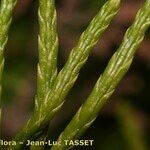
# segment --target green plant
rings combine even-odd
[[[99,111],[106,102],[110,96],[111,96],[119,82],[127,71],[132,63],[133,57],[136,51],[144,37],[144,34],[146,30],[150,23],[150,11],[149,9],[150,5],[150,1],[146,1],[146,2],[142,9],[140,10],[139,11],[133,24],[127,31],[124,37],[122,44],[110,60],[104,72],[100,77],[97,82],[93,90],[90,95],[86,101],[80,108],[72,120],[66,128],[62,133],[59,138],[60,141],[69,140],[79,138],[82,134],[93,122],[97,116]],[[66,146],[64,141],[63,144],[53,146],[52,150],[59,150],[66,149],[67,145]]]
[[[120,0],[110,0],[105,4],[96,16],[92,21],[85,32],[82,34],[77,45],[72,51],[64,67],[59,73],[51,89],[46,93],[45,94],[43,102],[38,109],[39,110],[36,110],[31,118],[27,123],[23,129],[19,132],[15,138],[15,141],[25,141],[30,138],[36,133],[43,129],[46,125],[47,126],[49,122],[52,118],[58,111],[64,103],[64,99],[73,85],[77,78],[79,71],[86,61],[91,50],[98,41],[98,40],[102,34],[108,26],[114,17],[118,10],[120,2]],[[18,145],[11,148],[14,149],[18,149],[22,145]],[[52,4],[54,3],[49,3]]]
[[[37,110],[40,106],[40,105],[44,100],[46,92],[47,94],[52,87],[57,75],[57,58],[58,44],[58,40],[56,28],[56,11],[54,5],[54,0],[39,0],[39,35],[38,39],[39,51],[39,58],[38,71],[37,92],[37,96],[35,105]]]
[[[87,60],[90,53],[92,49],[96,44],[110,23],[117,13],[120,5],[120,0],[108,0],[91,22],[87,29],[83,32],[77,44],[72,50],[66,63],[62,70],[57,74],[57,63],[58,41],[56,24],[56,12],[54,4],[54,0],[39,0],[39,34],[38,38],[39,58],[37,80],[37,93],[35,97],[35,109],[32,116],[20,132],[16,136],[14,139],[17,142],[25,142],[29,139],[35,138],[42,133],[56,113],[60,110],[65,100],[64,100],[67,95],[74,84],[78,76],[80,70]],[[144,37],[144,33],[150,24],[150,0],[146,0],[145,4],[139,11],[133,24],[127,31],[124,37],[122,44],[110,60],[104,72],[100,77],[97,82],[89,97],[81,107],[66,128],[61,134],[58,141],[62,141],[62,145],[56,145],[51,148],[54,150],[62,150],[68,148],[63,141],[66,140],[73,140],[79,138],[84,132],[93,122],[97,116],[99,112],[103,106],[107,101],[114,91],[116,87],[125,74],[129,68],[132,62],[135,53],[137,48],[138,48]],[[12,9],[15,5],[15,1],[9,1],[4,5],[2,0],[1,6],[5,11],[8,10],[3,6],[12,6],[8,13],[5,22],[0,23],[0,24],[4,25],[5,33],[0,34],[0,43],[2,46],[2,50],[0,50],[1,73],[3,66],[3,53],[4,45],[6,42],[6,36],[10,20]],[[22,149],[22,145],[18,143],[16,145],[9,148],[13,150]],[[8,2],[12,2],[11,5]]]

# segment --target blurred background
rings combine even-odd
[[[93,139],[95,144],[91,147],[76,147],[75,149],[82,150],[86,149],[95,150],[147,150],[150,146],[150,33],[150,29],[146,34],[145,38],[141,45],[127,74],[117,88],[113,95],[100,113],[99,117],[96,120],[83,136],[82,139]],[[11,139],[18,131],[28,119],[31,115],[34,107],[34,96],[36,92],[36,71],[38,59],[37,43],[38,27],[37,8],[38,10],[38,1],[34,0],[18,0],[17,6],[14,12],[14,18],[10,29],[8,42],[5,53],[5,67],[3,77],[3,92],[2,96],[3,104],[3,139]],[[58,114],[53,120],[50,126],[51,130],[50,139],[55,140],[69,122],[76,111],[89,95],[96,81],[105,68],[109,60],[120,44],[126,29],[130,26],[134,19],[136,12],[142,5],[144,1],[142,0],[123,0],[118,14],[99,42],[90,55],[88,61],[81,71],[78,79],[70,93],[66,99],[66,103]],[[78,40],[80,35],[84,30],[106,0],[56,0],[56,4],[58,15],[58,23],[59,43],[58,66],[59,70],[63,67],[71,50]]]

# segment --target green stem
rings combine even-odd
[[[57,18],[55,6],[55,0],[39,0],[39,12],[38,10],[39,29],[38,44],[39,50],[38,48],[39,54],[38,74],[37,77],[37,96],[35,100],[35,111],[38,111],[39,108],[44,99],[45,95],[51,88],[53,83],[56,78],[57,74],[57,61],[58,45],[57,26]],[[31,146],[31,149],[43,149],[43,147],[41,145],[40,147],[36,146]],[[45,135],[41,135],[43,136],[39,138],[41,138]]]
[[[43,129],[58,111],[60,109],[64,102],[64,100],[77,78],[80,70],[85,63],[88,57],[90,52],[104,32],[107,28],[111,21],[114,17],[118,11],[120,4],[120,0],[109,0],[102,8],[96,16],[92,21],[85,32],[82,34],[77,45],[72,51],[64,67],[60,72],[57,77],[51,89],[46,95],[44,101],[40,106],[40,107],[37,112],[35,112],[31,118],[24,127],[17,135],[14,140],[18,141],[22,141],[24,142],[28,139],[32,137],[34,134]],[[12,146],[11,149],[20,149],[21,145],[17,144],[16,146]]]
[[[137,49],[142,41],[144,37],[144,34],[146,30],[150,25],[150,0],[147,0],[142,8],[137,14],[136,18],[133,24],[127,31],[124,37],[123,41],[121,45],[114,55],[113,55],[104,72],[100,77],[97,82],[92,92],[85,103],[82,105],[72,120],[66,128],[61,134],[58,140],[59,141],[61,141],[61,145],[57,145],[52,147],[52,150],[64,150],[68,148],[69,146],[65,144],[65,140],[73,140],[79,138],[86,129],[90,126],[97,116],[99,111],[100,111],[103,106],[108,100],[109,97],[111,96],[119,82],[123,77],[129,68],[131,64],[134,55]]]
[[[57,74],[57,60],[58,46],[57,27],[56,18],[55,1],[53,0],[39,0],[39,35],[38,39],[39,55],[38,74],[37,89],[37,96],[35,104],[36,104],[36,108],[37,110],[43,101],[45,96],[45,95],[51,88],[53,83],[56,78]]]
[[[4,49],[7,42],[8,36],[8,32],[9,28],[12,18],[12,12],[16,4],[17,0],[1,0],[0,7],[0,131],[1,129],[1,117],[2,119],[1,112],[1,103],[2,99],[1,101],[2,85],[2,76],[4,64]]]

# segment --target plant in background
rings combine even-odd
[[[73,86],[78,76],[80,70],[87,60],[90,53],[93,48],[94,47],[117,13],[120,5],[120,0],[108,0],[93,19],[87,28],[82,34],[77,44],[72,50],[66,63],[62,69],[57,75],[57,60],[58,44],[55,2],[54,0],[39,0],[39,31],[38,42],[39,58],[37,78],[37,93],[35,97],[35,109],[32,116],[20,132],[16,136],[14,139],[17,143],[17,145],[9,147],[9,149],[18,150],[23,148],[19,142],[25,142],[30,139],[37,139],[40,135],[42,139],[46,139],[46,135],[42,133],[48,130],[48,125],[51,120],[61,108],[70,90]],[[97,118],[98,113],[111,95],[120,81],[128,70],[132,62],[135,52],[144,38],[144,34],[150,23],[150,0],[146,0],[144,5],[137,13],[134,23],[130,26],[125,35],[122,43],[110,60],[105,70],[96,83],[91,93],[83,105],[79,109],[76,114],[66,128],[60,135],[58,141],[61,141],[61,145],[55,145],[50,149],[55,150],[64,150],[70,148],[69,145],[65,144],[64,140],[73,140],[78,139],[93,122]],[[5,17],[1,12],[0,16],[7,18],[6,21],[0,21],[2,28],[6,32],[0,35],[0,42],[2,49],[0,52],[1,72],[3,64],[3,57],[2,53],[6,42],[6,35],[10,21],[10,17],[12,12],[12,9],[15,5],[15,1],[7,0],[9,1],[1,2],[1,11],[7,12]],[[43,149],[43,147],[31,147],[31,149]],[[11,7],[11,9],[7,9]]]
[[[129,148],[129,149],[134,150],[146,150],[146,146],[145,142],[142,137],[143,137],[143,134],[140,127],[140,124],[136,115],[137,115],[135,110],[133,106],[131,106],[131,104],[126,101],[122,100],[120,100],[117,104],[115,108],[115,112],[117,117],[118,117],[118,122],[120,126],[120,130],[122,130],[122,134],[124,135],[124,138]]]
[[[1,117],[2,119],[1,112],[1,95],[2,87],[1,83],[3,70],[4,64],[4,55],[3,57],[4,50],[8,37],[8,31],[12,18],[11,19],[13,8],[14,10],[15,5],[17,0],[1,0],[0,7],[0,129],[1,127]],[[1,128],[0,130],[0,135],[1,133]]]

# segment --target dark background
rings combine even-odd
[[[92,126],[87,130],[82,139],[94,139],[95,141],[93,146],[88,148],[79,147],[75,149],[108,150],[143,150],[150,147],[150,75],[150,35],[148,31],[142,44],[137,52],[130,69],[118,87],[113,95],[109,100]],[[3,135],[4,139],[11,139],[27,120],[30,116],[34,107],[34,96],[36,92],[36,71],[38,59],[37,45],[38,25],[37,13],[38,3],[36,0],[18,0],[18,4],[14,12],[14,18],[10,29],[8,42],[5,53],[5,65],[3,77],[3,92],[2,96],[3,104]],[[105,33],[100,41],[92,52],[86,64],[82,69],[75,85],[66,99],[66,102],[63,108],[51,123],[51,133],[50,138],[56,139],[60,133],[70,121],[73,115],[79,107],[86,99],[90,93],[96,81],[105,68],[109,60],[120,44],[126,29],[130,26],[134,19],[137,10],[142,6],[143,2],[142,0],[123,0],[121,6],[119,13]],[[63,67],[71,50],[78,40],[79,36],[86,28],[92,18],[95,15],[106,0],[57,0],[56,5],[58,13],[58,30],[60,47],[59,45],[58,66],[59,70]]]

